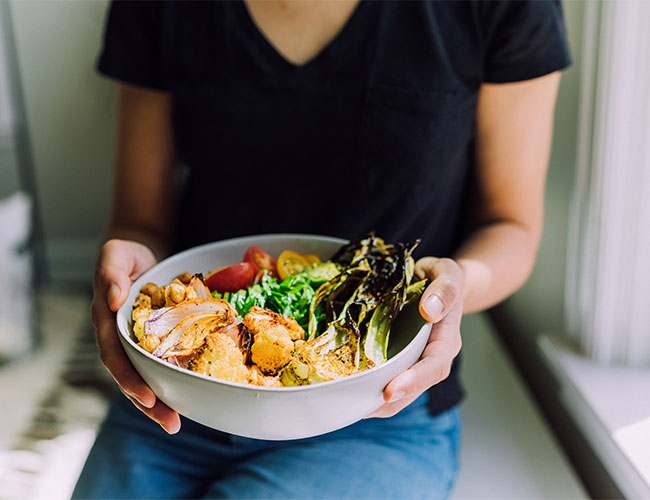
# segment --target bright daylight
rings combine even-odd
[[[650,0],[0,0],[0,500],[182,499],[437,500],[643,499],[650,493]]]

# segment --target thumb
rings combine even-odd
[[[97,262],[95,283],[102,295],[104,295],[109,308],[114,312],[118,310],[127,298],[131,284],[145,271],[154,265],[156,261],[152,253],[144,246],[136,243],[117,240],[109,240],[102,248]]]
[[[463,273],[461,269],[453,259],[426,257],[419,260],[416,264],[416,275],[430,279],[430,283],[422,295],[419,305],[420,313],[425,320],[436,323],[446,316],[461,295],[462,291]]]

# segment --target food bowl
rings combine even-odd
[[[196,247],[167,258],[142,275],[133,285],[126,301],[116,314],[120,340],[129,358],[137,371],[160,399],[171,408],[188,418],[214,429],[245,437],[270,440],[287,440],[316,436],[350,425],[371,413],[383,404],[382,392],[389,381],[415,363],[420,356],[427,342],[430,326],[419,314],[417,303],[406,306],[394,321],[391,331],[387,363],[346,377],[311,385],[292,387],[265,387],[235,383],[196,373],[177,367],[154,356],[137,345],[131,334],[131,315],[132,305],[141,287],[148,282],[165,285],[182,272],[206,272],[240,262],[245,251],[251,245],[259,246],[276,258],[286,248],[304,254],[315,254],[325,261],[342,245],[348,241],[332,237],[286,234],[245,237],[221,241]]]

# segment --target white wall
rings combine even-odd
[[[10,5],[13,21],[29,131],[36,174],[36,182],[41,204],[46,250],[53,278],[69,278],[90,280],[95,250],[105,226],[109,207],[113,150],[114,108],[114,85],[97,75],[94,66],[100,47],[106,1],[49,0],[45,1],[11,0]]]
[[[8,89],[8,80],[6,56],[7,47],[5,45],[4,32],[0,32],[0,147],[4,146],[6,142],[6,138],[11,135],[12,124],[13,120],[12,111],[10,104]],[[4,18],[5,14],[5,10],[0,7],[0,30],[3,30],[4,24],[6,20]]]
[[[6,46],[5,37],[8,33],[5,29],[8,11],[5,4],[0,4],[0,200],[14,192],[18,187],[18,178],[15,158],[14,143],[13,124],[14,118],[9,95],[9,80],[7,54],[8,47]]]

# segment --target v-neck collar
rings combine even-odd
[[[267,54],[272,61],[280,67],[293,71],[299,71],[323,64],[329,61],[336,60],[348,44],[346,43],[355,27],[365,8],[366,0],[360,0],[352,13],[333,39],[321,49],[318,53],[303,64],[296,64],[285,57],[269,40],[260,29],[250,13],[244,0],[237,0],[237,9],[243,28],[250,35],[252,40]]]

